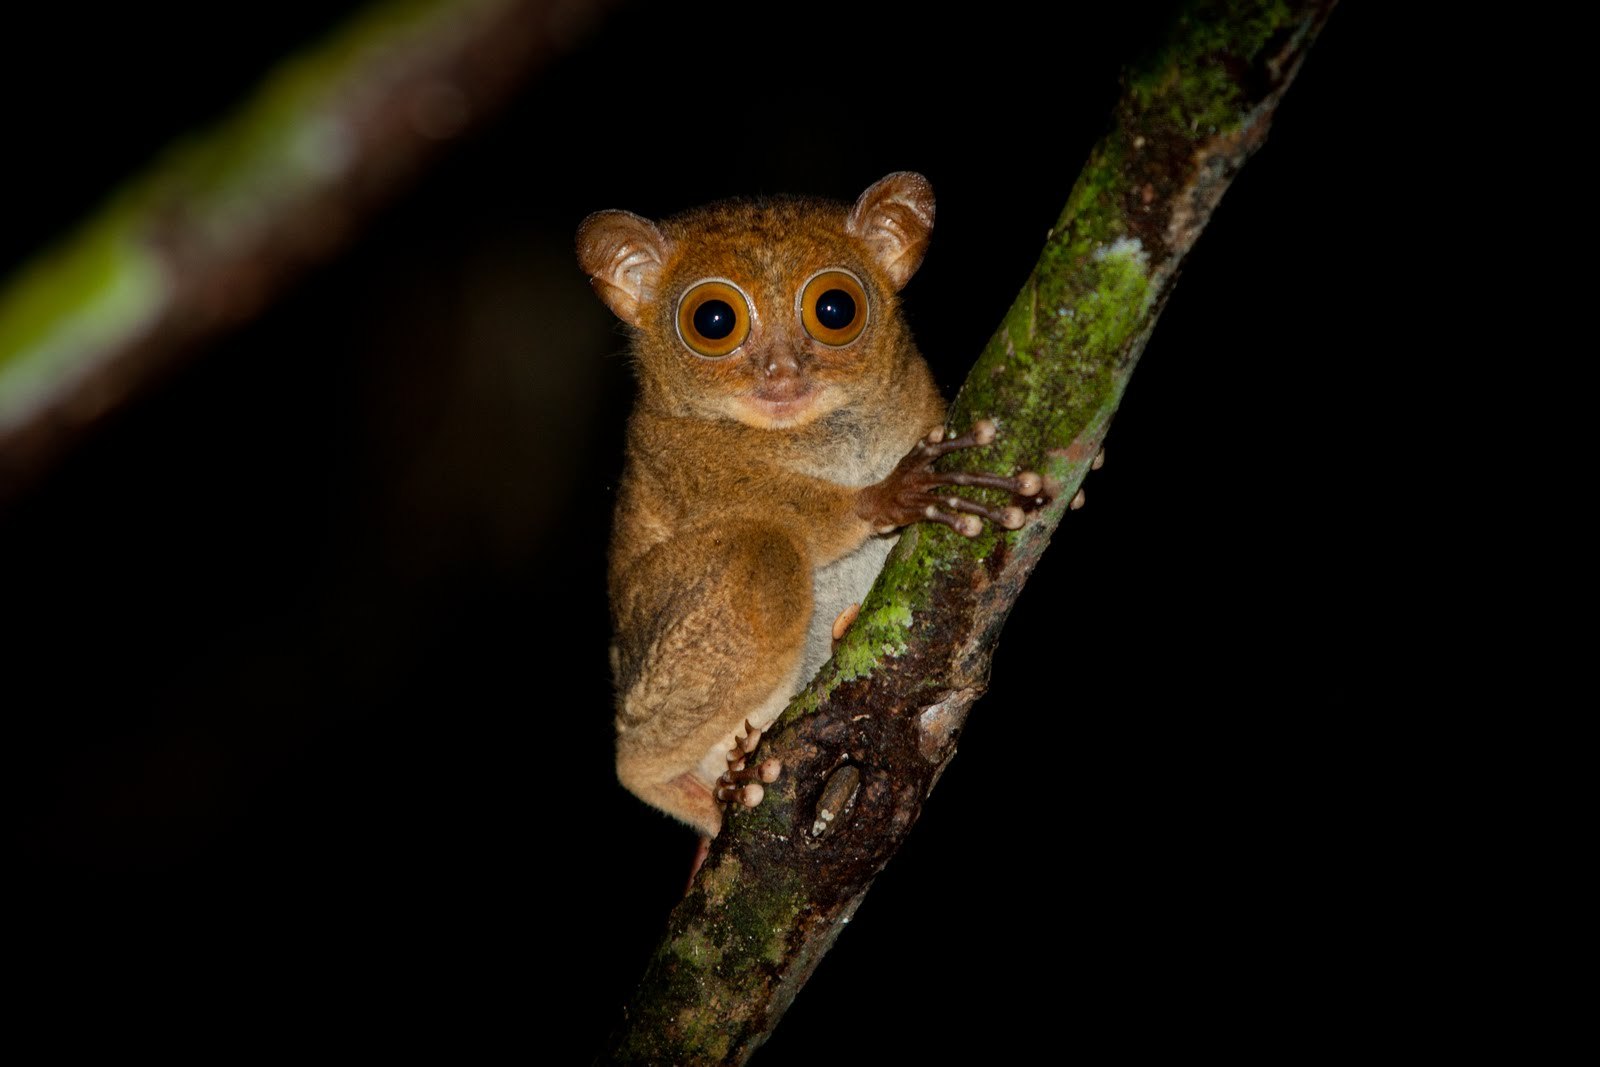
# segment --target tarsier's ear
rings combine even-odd
[[[918,269],[926,250],[934,220],[934,197],[930,183],[920,174],[902,171],[890,174],[869,187],[859,198],[850,212],[846,226],[848,232],[866,242],[896,288],[902,288]]]
[[[580,266],[587,273],[598,296],[618,317],[631,325],[638,327],[644,306],[653,298],[671,245],[653,222],[626,211],[608,210],[589,215],[578,228],[577,250]]]

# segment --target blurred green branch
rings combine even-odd
[[[567,46],[602,0],[384,0],[269,74],[251,98],[218,127],[176,145],[146,172],[130,180],[72,234],[0,286],[0,504],[35,478],[82,429],[203,341],[250,317],[309,265],[341,246],[386,199],[451,139],[485,119],[541,59]]]

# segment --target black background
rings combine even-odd
[[[15,798],[8,844],[25,897],[13,926],[29,1011],[64,1043],[112,1039],[142,1048],[233,1050],[276,1042],[363,1051],[512,1052],[544,1062],[586,1062],[630,988],[685,878],[695,838],[620,790],[613,773],[603,555],[631,385],[622,335],[573,264],[571,234],[588,211],[618,206],[656,217],[729,194],[803,192],[848,199],[892,169],[925,172],[940,198],[933,248],[905,294],[906,314],[948,394],[1020,285],[1115,97],[1117,69],[1163,23],[1162,6],[992,5],[961,12],[875,4],[789,10],[639,4],[616,12],[385,212],[347,253],[111,420],[1,519],[5,759]],[[1009,623],[986,696],[920,825],[757,1062],[933,1056],[976,1041],[993,1060],[1052,1053],[1341,1046],[1399,1008],[1411,829],[1376,810],[1393,795],[1391,712],[1415,683],[1397,670],[1426,598],[1428,547],[1413,518],[1428,461],[1394,444],[1395,398],[1370,384],[1409,365],[1394,267],[1373,270],[1373,246],[1408,208],[1376,175],[1407,124],[1398,34],[1379,4],[1337,12],[1280,111],[1267,147],[1243,171],[1193,254],[1129,389],[1083,511],[1069,515]],[[339,12],[286,5],[179,18],[125,6],[84,27],[73,10],[34,12],[0,84],[12,107],[0,270],[19,263],[182,132],[224,115],[276,58],[327,29]]]

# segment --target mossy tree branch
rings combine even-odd
[[[1027,283],[972,369],[951,413],[951,427],[964,430],[979,416],[996,418],[1002,437],[983,457],[997,471],[1038,468],[1055,488],[1055,501],[1014,534],[992,530],[970,542],[933,523],[908,529],[836,655],[763,740],[763,756],[780,756],[786,770],[757,809],[734,814],[668,926],[607,1053],[611,1061],[631,1063],[741,1063],[763,1042],[910,829],[949,758],[970,707],[986,687],[992,649],[1004,620],[1100,447],[1120,398],[1186,255],[1238,169],[1263,142],[1277,106],[1335,0],[1218,0],[1187,5],[1162,47],[1128,74],[1110,131],[1092,151]],[[955,461],[970,468],[977,454],[966,452]]]

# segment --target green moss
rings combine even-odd
[[[1148,257],[1138,241],[1122,237],[1078,251],[1084,244],[1079,231],[1115,232],[1121,228],[1091,214],[1072,218],[1042,258],[1029,287],[1033,336],[1024,347],[1015,345],[1016,328],[1008,320],[979,363],[994,362],[993,373],[974,373],[957,404],[958,418],[969,418],[1000,409],[1011,412],[1002,422],[1002,434],[985,462],[1007,472],[1022,462],[1037,463],[1041,453],[1067,445],[1088,427],[1111,395],[1119,358],[1145,321],[1149,310],[1150,278]],[[970,543],[973,552],[981,556],[992,551],[997,537],[985,536]]]
[[[667,951],[692,968],[699,969],[706,967],[717,951],[698,927],[693,927],[668,942]]]
[[[708,867],[700,880],[700,884],[707,897],[707,903],[714,907],[722,904],[736,891],[740,883],[743,868],[737,857],[725,854],[715,867]]]
[[[789,942],[804,902],[803,891],[792,881],[763,877],[747,879],[727,901],[716,917],[717,931],[714,937],[724,952],[718,966],[718,974],[738,985],[763,978],[766,973],[763,966],[777,966],[786,958]]]
[[[1116,239],[1126,232],[1122,211],[1123,178],[1128,150],[1123,137],[1113,136],[1105,139],[1094,149],[1069,194],[1050,241],[1042,251],[1036,274],[1053,274],[1061,272],[1064,262],[1073,262],[1090,253],[1095,245]]]
[[[845,681],[868,676],[883,657],[900,655],[905,651],[907,637],[915,615],[904,599],[890,597],[868,598],[858,619],[836,653],[837,681]]]
[[[1127,96],[1148,125],[1150,115],[1163,115],[1175,129],[1197,137],[1236,131],[1245,117],[1240,105],[1244,93],[1225,63],[1256,65],[1265,46],[1286,27],[1299,21],[1286,0],[1212,0],[1193,4],[1180,19],[1170,41],[1130,74]]]
[[[725,1055],[730,1040],[716,1007],[717,999],[709,989],[715,980],[707,978],[707,959],[714,950],[696,933],[690,930],[664,942],[651,962],[644,978],[644,985],[654,990],[655,996],[639,1000],[633,1008],[639,1013],[638,1025],[631,1028],[621,1052],[632,1062],[651,1062],[665,1042],[675,1049],[706,1050],[720,1048]]]
[[[736,811],[732,815],[740,834],[753,834],[770,838],[785,837],[795,830],[791,823],[792,805],[786,804],[780,799],[783,790],[792,787],[792,782],[786,784],[781,777],[779,784],[768,788],[765,800],[754,808]]]
[[[1172,36],[1180,45],[1168,49],[1179,55],[1234,55],[1252,62],[1268,41],[1288,26],[1301,21],[1288,0],[1205,0],[1193,4],[1179,21]]]
[[[645,982],[656,991],[643,1003],[663,1009],[665,1015],[635,1030],[635,1054],[654,1052],[653,1042],[668,1035],[673,1048],[701,1053],[718,1062],[729,1053],[734,1032],[728,1025],[729,1017],[737,1014],[737,1006],[750,1002],[769,978],[770,968],[782,963],[799,910],[792,886],[745,877],[738,860],[726,856],[701,879],[703,895],[694,911],[698,918],[666,940],[652,963]]]
[[[724,1027],[714,1025],[710,1033],[704,1041],[703,1046],[712,1061],[720,1062],[726,1060],[731,1049],[731,1037]]]

